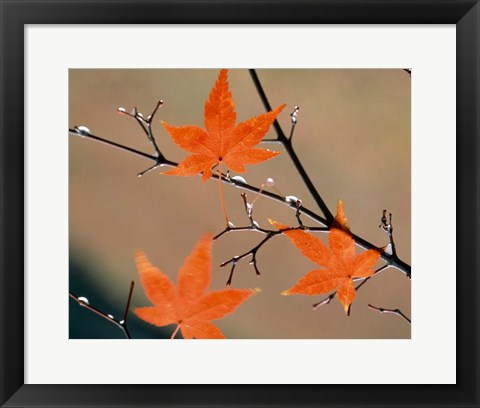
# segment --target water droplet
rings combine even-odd
[[[108,317],[113,320],[114,318],[114,316],[110,314],[108,314]]]
[[[231,177],[231,180],[235,182],[246,184],[247,184],[247,182],[243,177],[239,176],[233,176],[235,177]]]
[[[78,126],[77,129],[78,133],[83,134],[90,134],[90,131],[88,127],[84,126]]]
[[[298,201],[300,201],[296,196],[290,195],[288,196],[286,196],[285,199],[286,202],[295,203]]]
[[[295,106],[293,111],[290,116],[291,116],[291,120],[293,124],[296,124],[298,116],[299,107],[297,106]]]
[[[122,320],[118,323],[123,324],[126,322],[123,320]]]
[[[117,110],[120,112],[124,113],[125,111],[126,113],[126,109],[123,107],[119,107]]]
[[[85,304],[89,305],[89,302],[87,298],[85,297],[78,297],[78,301],[85,303]]]
[[[389,244],[385,247],[384,251],[386,254],[391,255],[393,254],[392,247],[392,246],[393,245]]]
[[[266,186],[271,187],[273,187],[275,183],[274,184],[274,179],[272,178],[267,178],[266,182]]]

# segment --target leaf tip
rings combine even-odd
[[[146,255],[144,251],[140,249],[136,249],[134,254],[135,260],[139,260],[141,258],[146,258]]]
[[[268,222],[272,225],[276,227],[280,231],[288,229],[289,227],[279,223],[279,222],[276,221],[269,218],[268,217]]]
[[[284,103],[280,105],[271,112],[274,112],[276,116],[277,115],[286,107],[286,103]]]
[[[337,213],[333,222],[332,227],[333,228],[341,229],[348,232],[350,230],[344,210],[343,200],[339,198],[337,205]]]
[[[210,248],[213,242],[214,234],[210,231],[203,234],[200,240],[200,242],[205,244]]]
[[[291,295],[290,291],[287,289],[288,290],[283,290],[285,291],[281,292],[281,295],[286,296],[287,296]]]

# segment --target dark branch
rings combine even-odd
[[[310,179],[297,155],[293,148],[290,138],[287,138],[277,120],[275,120],[273,124],[275,131],[277,134],[277,141],[281,143],[287,152],[310,193],[323,213],[327,221],[327,225],[331,225],[334,219],[333,215],[328,208],[326,204],[318,192],[313,183]],[[267,112],[272,110],[269,102],[264,91],[255,69],[250,69],[249,71],[258,94]],[[295,125],[292,119],[292,127],[291,136],[293,136],[293,128]]]

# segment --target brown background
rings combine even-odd
[[[258,74],[272,105],[288,104],[278,119],[287,134],[290,128],[290,113],[295,105],[301,106],[293,146],[316,187],[333,213],[338,199],[342,198],[352,231],[379,246],[387,244],[387,236],[378,228],[383,208],[392,211],[398,255],[410,264],[411,159],[410,152],[410,76],[403,70],[300,70],[259,69]],[[175,281],[178,269],[201,235],[207,231],[217,233],[224,228],[217,182],[202,183],[199,177],[181,178],[161,175],[161,169],[140,178],[135,175],[152,164],[148,160],[78,137],[70,136],[70,256],[83,265],[81,273],[70,271],[71,291],[80,280],[97,289],[102,299],[89,298],[91,303],[106,302],[122,310],[130,280],[138,281],[133,256],[137,248],[144,249],[151,260]],[[316,266],[298,252],[284,236],[273,239],[258,252],[258,266],[263,274],[258,278],[246,259],[237,266],[232,287],[259,287],[262,292],[242,305],[234,314],[216,322],[228,338],[409,338],[411,326],[396,316],[379,314],[366,308],[368,303],[387,308],[399,308],[410,317],[410,281],[393,268],[383,272],[360,290],[353,305],[351,318],[346,318],[339,300],[313,311],[311,305],[325,296],[279,296]],[[173,143],[158,122],[164,120],[174,125],[196,124],[203,127],[203,107],[219,70],[70,70],[70,127],[85,125],[95,134],[149,153],[154,152],[144,134],[134,120],[116,113],[117,107],[137,108],[147,116],[160,98],[166,103],[158,113],[154,125],[157,142],[168,159],[179,161],[188,154]],[[300,197],[306,207],[319,212],[285,152],[277,158],[256,166],[249,166],[244,176],[250,184],[259,186],[269,176],[276,181],[272,192]],[[212,289],[223,288],[230,268],[218,268],[220,263],[251,248],[263,238],[262,234],[231,233],[215,243]],[[248,72],[242,69],[229,71],[230,84],[237,110],[237,121],[245,120],[264,111]],[[268,227],[268,218],[295,225],[294,211],[282,205],[260,197],[255,204],[254,217],[263,227]],[[239,190],[228,186],[224,190],[228,213],[235,226],[247,225]],[[149,305],[138,284],[134,293],[132,308]],[[70,323],[82,329],[83,317]],[[151,336],[161,335],[161,330],[152,326]],[[279,151],[281,145],[265,145]],[[304,217],[306,225],[315,224]],[[272,129],[266,137],[275,137]]]

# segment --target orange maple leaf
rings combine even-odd
[[[365,251],[358,255],[355,254],[355,242],[349,230],[342,203],[340,199],[337,207],[337,214],[330,230],[328,237],[329,248],[318,238],[300,229],[292,229],[277,222],[271,221],[279,230],[286,230],[284,233],[302,253],[306,257],[325,269],[317,269],[310,272],[300,279],[296,285],[281,294],[286,295],[301,294],[310,295],[322,294],[336,289],[337,296],[348,316],[350,306],[356,295],[353,278],[369,278],[374,272],[373,268],[381,253],[373,249]]]
[[[146,296],[154,306],[137,308],[134,313],[140,318],[149,323],[159,327],[177,323],[176,328],[172,336],[172,340],[180,328],[184,339],[216,339],[225,338],[224,334],[210,321],[222,318],[228,314],[234,312],[237,307],[256,292],[251,289],[229,289],[207,292],[211,279],[212,251],[212,234],[206,234],[200,240],[185,261],[178,274],[177,286],[163,273],[149,262],[143,251],[137,251],[135,258],[137,267]]]
[[[192,154],[179,163],[177,167],[163,173],[168,175],[191,176],[203,173],[202,180],[205,181],[212,176],[212,167],[224,163],[232,170],[238,172],[244,172],[246,164],[257,164],[276,156],[280,153],[266,149],[254,147],[261,141],[278,115],[285,108],[284,104],[269,112],[249,119],[235,126],[236,114],[234,102],[227,79],[228,70],[222,69],[205,105],[204,121],[205,129],[193,125],[176,127],[165,122],[161,123],[177,145]]]

